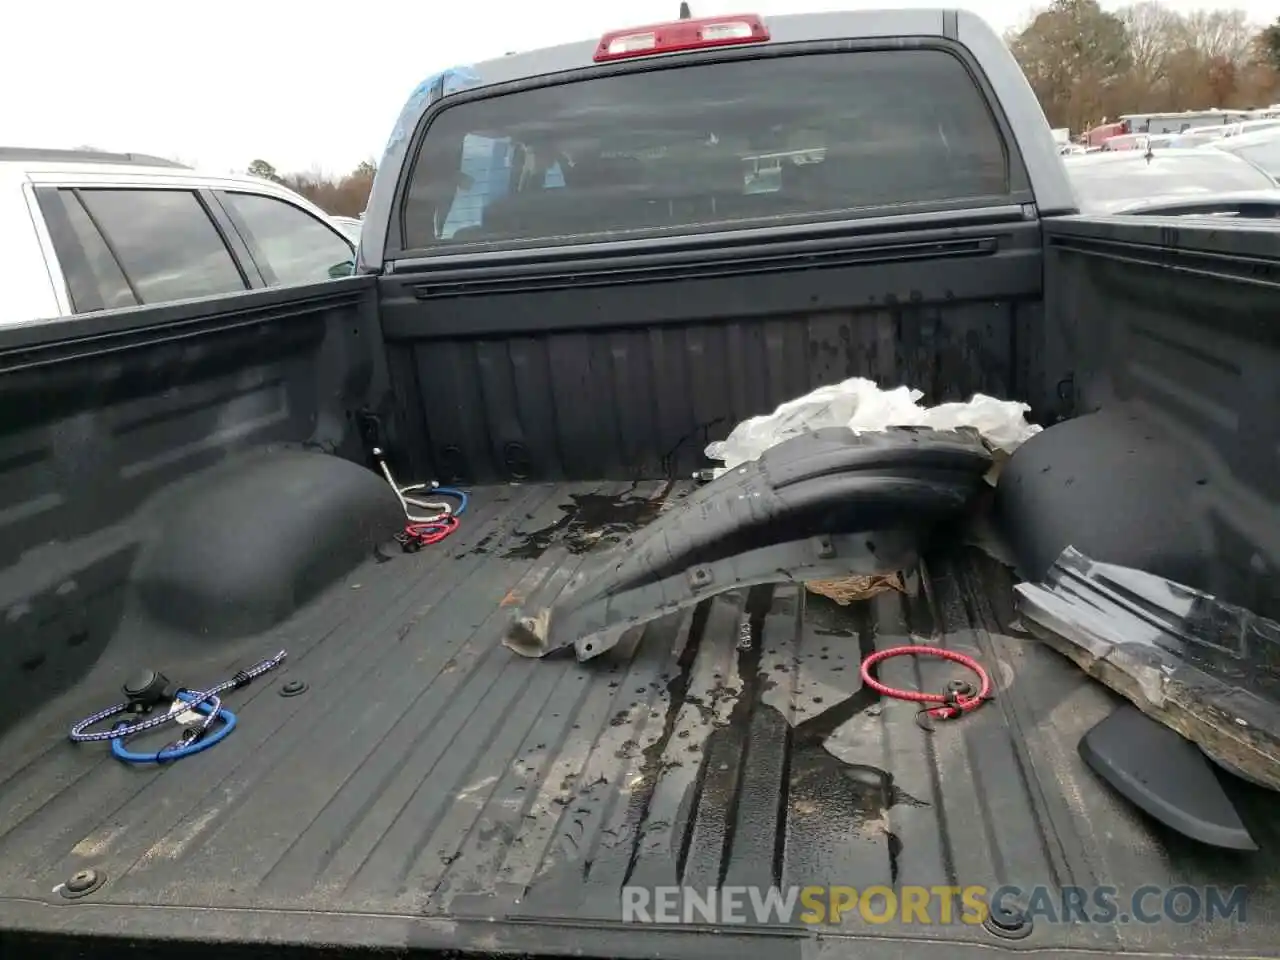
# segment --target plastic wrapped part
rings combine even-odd
[[[417,116],[423,104],[476,85],[480,82],[479,75],[469,66],[456,66],[426,77],[418,84],[408,98],[398,117],[384,152],[389,151],[412,132],[409,126]]]
[[[1059,557],[1042,584],[1026,583],[1015,586],[1021,617],[1032,632],[1146,713],[1199,746],[1212,760],[1266,787],[1280,790],[1280,625],[1196,590],[1139,570],[1095,562],[1069,546]]]
[[[992,459],[976,433],[905,429],[860,435],[840,427],[793,438],[697,490],[575,576],[553,607],[519,612],[506,644],[526,656],[541,656],[575,643],[582,660],[597,656],[614,645],[621,631],[720,592],[756,583],[895,573],[915,562],[917,541],[934,523],[959,514],[980,490]]]
[[[923,392],[903,386],[888,390],[865,378],[852,378],[837,384],[821,387],[801,397],[782,404],[772,413],[742,421],[725,440],[710,444],[704,452],[709,459],[725,462],[719,473],[756,459],[766,450],[790,438],[828,427],[845,427],[857,433],[882,431],[897,426],[914,426],[946,431],[968,428],[976,429],[991,449],[1006,456],[1041,428],[1025,421],[1028,405],[977,394],[965,403],[946,403],[931,407],[920,407]]]

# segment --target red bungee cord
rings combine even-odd
[[[459,519],[450,513],[433,522],[411,523],[405,527],[405,535],[420,546],[430,545],[441,542],[459,527]]]
[[[965,655],[945,649],[922,645],[906,645],[875,652],[863,660],[860,673],[862,682],[880,695],[900,700],[940,706],[923,708],[920,713],[937,720],[953,719],[973,710],[991,698],[991,679],[979,661]],[[938,694],[896,689],[883,684],[873,677],[871,671],[879,663],[890,658],[905,655],[938,657],[960,664],[978,676],[981,685],[977,693],[972,693],[972,687],[966,684],[945,694]]]

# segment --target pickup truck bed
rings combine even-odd
[[[509,56],[426,79],[409,99],[379,163],[353,278],[103,312],[0,330],[0,957],[218,960],[397,956],[721,960],[958,960],[1023,951],[1055,956],[1260,957],[1280,944],[1280,840],[1273,795],[1229,783],[1260,852],[1218,853],[1163,831],[1085,769],[1077,744],[1118,702],[1104,687],[1018,627],[1004,554],[1034,580],[1066,549],[1170,578],[1280,619],[1280,339],[1276,320],[1280,273],[1273,224],[1244,218],[1082,217],[1035,97],[1008,49],[976,15],[919,9],[769,17],[767,42],[599,64],[597,39]],[[1010,548],[940,530],[899,591],[841,607],[790,582],[725,594],[644,629],[593,661],[524,659],[499,642],[516,609],[553,599],[580,563],[656,515],[735,425],[815,388],[859,376],[920,390],[927,405],[987,394],[1025,402],[1045,431],[1002,474],[994,517]],[[623,886],[786,886],[1021,887],[1036,916],[1020,941],[931,913],[817,926],[620,924]],[[284,666],[225,697],[240,726],[215,748],[159,768],[119,763],[102,743],[68,743],[70,724],[119,700],[121,683],[150,667],[189,687],[219,682],[285,648]],[[864,655],[918,638],[978,656],[996,678],[995,701],[926,733],[911,702],[878,702],[858,681]],[[1249,889],[1245,921],[1083,922],[1053,908],[1065,888],[1113,887],[1122,910],[1138,888]],[[384,455],[397,477],[465,487],[473,496],[457,534],[414,555],[373,549],[403,527],[402,508],[376,470]],[[750,191],[741,163],[784,142],[798,172],[782,190]],[[940,689],[952,671],[894,658],[879,675],[894,686]],[[558,143],[587,161],[560,188],[541,171]],[[667,67],[712,70],[709,82],[661,76]],[[471,213],[480,182],[499,188]],[[494,151],[466,149],[473,132]]]
[[[10,924],[36,935],[23,943],[55,957],[62,934],[110,932],[170,956],[175,918],[200,930],[201,944],[183,944],[183,955],[233,956],[230,944],[267,943],[341,947],[502,949],[570,954],[589,941],[595,956],[740,956],[746,939],[798,954],[810,930],[734,928],[733,932],[616,925],[622,884],[1038,885],[1251,884],[1249,925],[1195,925],[1195,952],[1262,950],[1278,941],[1274,868],[1203,849],[1151,826],[1087,771],[1075,751],[1079,737],[1115,705],[1110,693],[1020,630],[1010,607],[1012,574],[979,548],[958,542],[907,576],[907,593],[888,592],[845,607],[787,585],[712,598],[688,613],[656,621],[597,661],[521,659],[499,643],[513,605],[554,596],[589,552],[606,548],[687,489],[658,482],[476,487],[459,531],[440,545],[365,563],[273,631],[213,648],[125,630],[89,675],[0,740],[0,892]],[[227,697],[241,722],[226,744],[164,769],[124,766],[100,744],[72,745],[60,733],[68,720],[114,701],[125,672],[151,664],[182,683],[213,682],[283,647],[290,654],[282,669]],[[915,724],[916,707],[860,689],[860,656],[915,636],[978,656],[996,673],[998,698],[974,714],[928,733]],[[848,925],[824,933],[860,939],[860,956],[985,955],[1002,944],[978,926]],[[1191,951],[1186,927],[1040,923],[1020,947]],[[1276,850],[1277,821],[1264,815],[1266,795],[1245,790],[1237,799],[1264,849]],[[889,684],[939,686],[947,668],[893,660],[880,673]],[[54,888],[86,866],[106,879],[88,898],[67,901]],[[300,696],[278,695],[290,679],[309,685]]]

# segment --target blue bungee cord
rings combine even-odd
[[[117,759],[132,763],[165,763],[198,753],[215,745],[232,732],[237,722],[235,714],[223,707],[214,705],[217,701],[216,697],[211,700],[194,706],[194,710],[207,715],[206,723],[200,727],[187,727],[178,740],[154,752],[146,753],[129,750],[124,744],[124,734],[111,739],[111,752]],[[198,695],[179,690],[175,697],[185,703],[191,705]],[[216,718],[222,725],[207,733],[209,722]],[[186,711],[176,711],[173,716],[177,716]],[[116,726],[121,727],[128,725],[123,721]]]
[[[468,496],[465,491],[450,487],[437,486],[432,488],[431,492],[436,495],[443,495],[453,497],[459,500],[458,506],[452,510],[452,515],[456,517],[461,516],[466,510],[469,500]]]
[[[186,705],[188,709],[176,709],[176,702],[169,708],[146,719],[132,722],[120,720],[109,730],[86,732],[88,728],[120,714],[135,712],[144,701],[126,692],[130,699],[100,711],[71,726],[68,737],[74,742],[94,742],[111,741],[113,755],[126,762],[141,763],[161,763],[182,758],[209,748],[226,737],[236,726],[236,716],[221,705],[220,694],[228,690],[241,688],[263,674],[279,666],[288,654],[283,649],[273,657],[263,660],[246,670],[238,671],[232,678],[203,691],[178,689],[172,697]],[[198,726],[187,726],[179,740],[153,753],[136,753],[127,749],[123,741],[127,738],[170,722],[178,722],[179,718],[192,710],[203,715],[205,720]],[[144,710],[159,703],[158,693]],[[211,732],[214,721],[219,721],[222,725]]]

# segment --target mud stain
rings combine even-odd
[[[572,494],[571,502],[558,505],[563,514],[554,524],[529,532],[518,531],[511,536],[516,542],[501,555],[503,559],[535,560],[553,544],[562,544],[571,554],[579,555],[611,546],[655,519],[661,511],[673,484],[669,481],[653,498],[635,496],[629,491],[616,495],[590,494]]]
[[[896,806],[924,807],[928,804],[898,788],[891,773],[874,766],[846,762],[826,751],[825,742],[841,725],[879,702],[879,694],[863,687],[818,714],[791,727],[780,710],[763,702],[763,694],[775,681],[762,670],[762,625],[772,603],[773,586],[767,585],[750,590],[736,656],[742,685],[727,721],[713,730],[702,745],[699,772],[682,801],[678,818],[681,847],[673,852],[680,877],[719,882],[738,852],[771,848],[773,883],[805,872],[811,859],[813,877],[821,874],[825,857],[817,851],[848,842],[871,842],[884,848],[890,879],[896,881],[903,840],[889,830],[887,811]],[[700,606],[688,647],[668,685],[668,712],[663,734],[644,750],[644,763],[631,797],[636,821],[632,826],[631,870],[637,865],[647,797],[664,768],[675,718],[683,704],[704,707],[689,691],[690,678],[706,619],[705,604]],[[862,657],[876,649],[870,624],[854,624],[848,610],[806,599],[806,606],[832,635],[857,638]],[[763,766],[780,771],[778,782],[751,785],[750,768]],[[701,843],[707,821],[724,822],[724,834],[709,845]],[[766,844],[752,833],[769,832]]]
[[[637,775],[629,780],[623,821],[587,862],[563,865],[537,878],[526,894],[525,909],[536,911],[538,904],[576,902],[585,916],[589,899],[602,916],[616,916],[616,882],[646,883],[655,876],[674,877],[691,886],[749,883],[842,882],[849,872],[880,856],[890,882],[897,882],[904,839],[890,829],[890,809],[929,805],[898,787],[891,772],[872,765],[846,762],[827,752],[826,741],[844,722],[878,704],[879,695],[860,687],[819,713],[793,725],[763,698],[776,676],[764,668],[764,624],[766,617],[793,614],[789,599],[774,600],[773,584],[748,590],[739,629],[729,636],[707,629],[712,604],[725,601],[723,595],[697,605],[686,643],[665,683],[667,695],[660,733],[645,745],[627,742],[619,755],[639,759]],[[805,597],[806,631],[818,625],[835,636],[854,638],[863,657],[875,648],[870,620],[820,598]],[[703,643],[735,643],[738,690],[726,679],[706,691],[692,689],[695,667]],[[653,809],[655,789],[672,767],[697,767],[676,808]],[[687,705],[715,724],[710,733],[691,737],[676,722]],[[596,871],[603,862],[612,899],[592,900]],[[671,836],[671,846],[656,850],[651,841],[655,831]],[[734,703],[726,718],[713,707],[731,694]],[[843,676],[858,685],[856,668]]]

